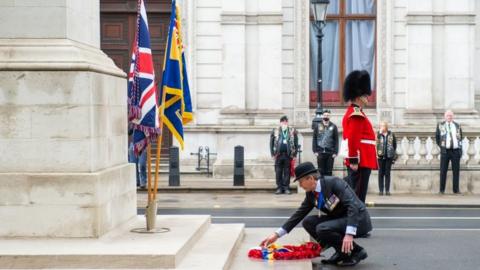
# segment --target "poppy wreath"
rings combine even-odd
[[[266,260],[290,260],[307,259],[314,258],[320,256],[322,248],[318,243],[308,242],[299,246],[289,245],[277,245],[273,244],[266,248],[256,248],[249,250],[248,255],[249,258],[259,259]]]

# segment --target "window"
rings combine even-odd
[[[322,68],[323,90],[323,106],[339,106],[343,105],[343,80],[350,71],[357,69],[364,69],[370,72],[372,80],[372,95],[370,99],[370,106],[375,106],[376,101],[375,80],[376,75],[375,56],[376,41],[375,37],[376,27],[376,0],[330,0],[327,13],[327,22],[323,30],[324,37],[322,41],[322,51],[323,57]],[[313,24],[313,16],[311,16],[310,31],[310,103],[311,108],[316,107],[317,84],[318,48],[318,43],[316,35],[316,29]]]

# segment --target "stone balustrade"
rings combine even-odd
[[[395,133],[397,140],[397,152],[398,158],[396,164],[398,168],[403,168],[407,167],[412,168],[420,168],[429,169],[432,167],[438,168],[440,161],[440,149],[435,140],[435,133],[423,133],[419,134],[409,133]],[[464,169],[480,169],[480,134],[476,133],[463,133],[464,137],[462,141],[462,152],[461,164]]]

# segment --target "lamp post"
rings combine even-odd
[[[317,31],[316,35],[318,42],[317,77],[317,103],[316,107],[315,116],[312,122],[312,129],[315,129],[322,120],[321,117],[323,113],[322,102],[322,92],[323,88],[322,77],[322,40],[324,35],[322,31],[326,21],[327,10],[328,4],[331,2],[328,0],[311,0],[310,4],[312,12],[314,16],[314,26]]]

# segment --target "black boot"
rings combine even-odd
[[[354,266],[360,262],[362,260],[366,259],[368,256],[367,252],[361,247],[355,244],[354,245],[355,246],[354,248],[350,255],[337,263],[338,266]]]
[[[321,260],[321,263],[323,264],[327,264],[336,265],[341,259],[342,261],[342,253],[340,252],[336,252],[328,259]]]

